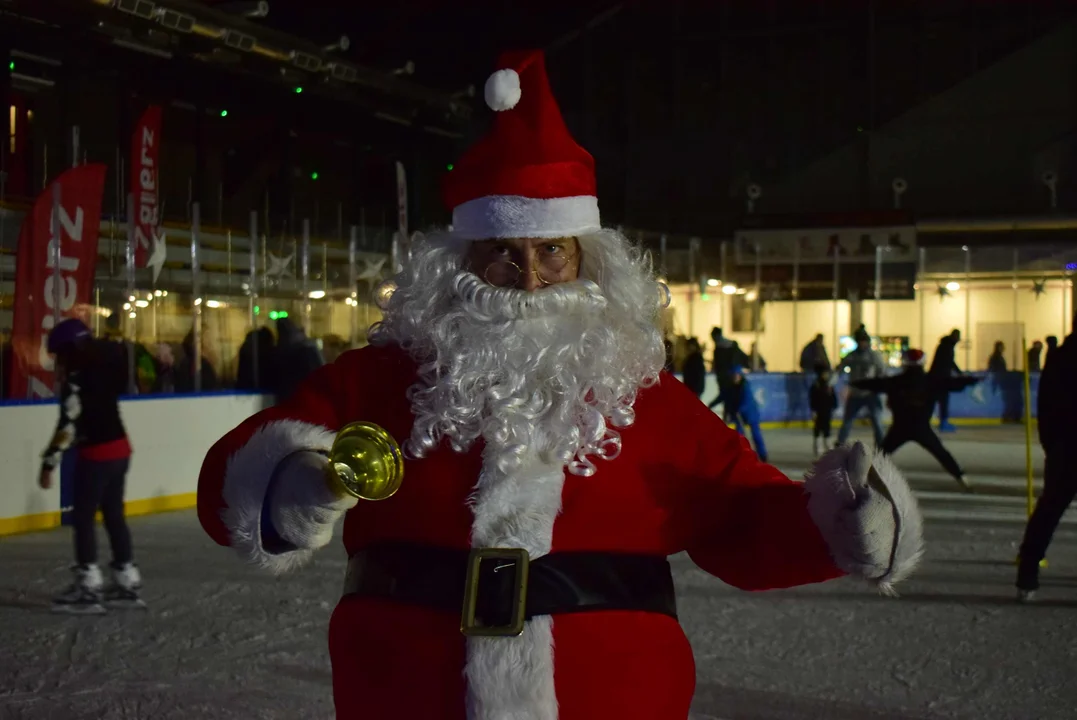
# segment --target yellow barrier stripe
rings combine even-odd
[[[130,517],[193,508],[197,503],[197,493],[185,493],[130,501],[125,503],[125,514]],[[61,515],[59,511],[48,512],[0,519],[0,536],[5,536],[52,529],[60,526]],[[96,520],[101,521],[100,512]]]

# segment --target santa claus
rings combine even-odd
[[[495,115],[490,133],[457,163],[444,186],[454,225],[415,246],[366,348],[345,354],[313,375],[289,401],[254,416],[217,443],[206,458],[199,484],[199,519],[213,539],[274,573],[293,569],[330,541],[340,516],[350,564],[328,634],[337,716],[344,719],[503,720],[684,719],[688,713],[695,677],[692,653],[677,616],[668,556],[685,551],[702,569],[745,591],[786,588],[855,573],[886,589],[913,570],[921,551],[920,516],[907,485],[889,462],[858,445],[828,452],[800,484],[765,464],[682,384],[662,371],[665,353],[657,322],[668,297],[641,251],[600,224],[593,160],[569,135],[548,84],[541,52],[504,55],[484,94]],[[404,476],[400,492],[381,502],[358,501],[324,478],[336,431],[360,419],[382,427],[405,449]]]

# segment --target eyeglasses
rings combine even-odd
[[[566,252],[561,248],[554,252],[544,252],[541,248],[530,274],[534,275],[541,285],[546,286],[561,282],[565,279],[563,273],[578,254],[571,252]],[[497,287],[512,287],[517,285],[524,272],[517,263],[510,260],[496,260],[488,264],[483,274],[484,280],[491,285]]]

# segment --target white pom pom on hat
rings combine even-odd
[[[487,104],[493,111],[500,112],[512,109],[518,104],[522,94],[519,75],[515,69],[502,69],[493,73],[485,83],[484,92],[484,97]]]

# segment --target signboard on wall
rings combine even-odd
[[[757,254],[761,264],[785,265],[797,262],[802,265],[833,265],[836,255],[842,264],[875,264],[877,248],[883,248],[882,261],[886,264],[916,262],[916,231],[914,226],[885,226],[879,227],[772,229],[740,230],[736,233],[735,260],[740,265],[755,265]]]
[[[917,256],[916,228],[911,217],[899,210],[838,215],[794,216],[746,216],[734,239],[734,260],[737,284],[751,287],[755,281],[755,271],[758,266],[761,281],[760,296],[763,300],[822,300],[836,297],[840,300],[869,299],[875,297],[876,261],[881,258],[880,297],[886,299],[908,299],[914,297]]]

